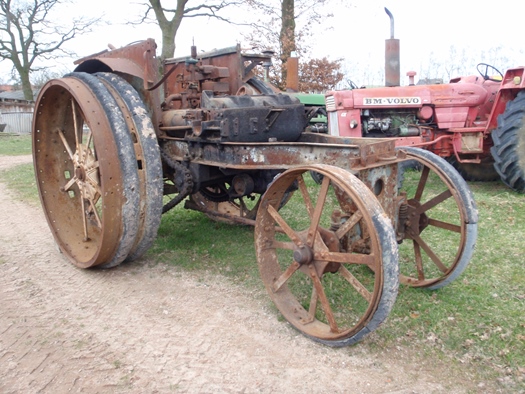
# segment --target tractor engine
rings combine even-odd
[[[362,132],[363,137],[398,137],[419,136],[421,132],[420,124],[421,120],[417,118],[417,111],[413,110],[397,111],[395,112],[387,110],[372,110],[366,109],[361,112]]]
[[[271,55],[242,52],[239,46],[197,55],[197,48],[193,46],[189,57],[166,60],[165,92],[168,94],[162,106],[162,129],[169,137],[197,139],[221,142],[245,142],[250,143],[280,141],[292,142],[297,140],[308,124],[304,107],[297,98],[273,90],[271,86],[256,77],[252,70],[257,66],[271,60]]]
[[[221,96],[215,95],[213,91],[203,91],[197,108],[170,110],[163,112],[163,124],[167,134],[173,137],[178,136],[183,132],[185,138],[194,138],[224,142],[249,142],[296,141],[304,130],[307,122],[304,107],[297,99],[285,94],[271,95],[242,95],[238,96],[226,95]]]

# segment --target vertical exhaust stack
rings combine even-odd
[[[400,86],[400,45],[399,40],[394,38],[394,19],[392,13],[385,7],[385,11],[390,19],[391,26],[391,30],[390,39],[385,40],[385,86]]]
[[[297,55],[295,51],[293,51],[288,59],[286,64],[287,70],[286,90],[293,92],[298,92],[299,88],[298,65],[298,59]]]

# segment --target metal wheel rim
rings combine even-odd
[[[314,340],[333,346],[344,346],[356,342],[379,326],[389,313],[397,294],[398,277],[397,264],[397,250],[391,225],[373,194],[356,178],[346,171],[335,167],[324,165],[317,165],[288,170],[274,181],[263,197],[256,219],[255,236],[256,251],[261,277],[271,298],[284,317],[297,329]],[[309,227],[310,231],[296,231],[291,223],[281,217],[277,208],[287,187],[297,179],[299,183],[299,189],[294,195],[305,195],[305,178],[311,170],[321,173],[324,177],[318,197],[323,200],[324,190],[335,184],[347,196],[351,196],[358,209],[348,220],[349,227],[336,234],[341,238],[353,228],[349,221],[355,221],[368,230],[371,249],[370,254],[343,253],[335,252],[336,246],[330,239],[334,233],[325,229],[313,231],[316,235],[312,240],[308,233],[317,226]],[[322,293],[327,294],[323,286],[328,286],[327,282],[323,283],[330,273],[318,274],[327,267],[326,261],[331,261],[330,269],[338,268],[337,272],[349,286],[349,292],[353,291],[356,298],[362,297],[365,301],[365,309],[358,319],[347,327],[340,327],[335,313],[330,317],[330,302]],[[292,245],[305,244],[312,250],[313,260],[306,267],[296,261],[295,256],[282,267],[276,250],[290,248]],[[304,305],[289,287],[290,279],[306,272],[312,277],[311,295],[310,304]],[[350,271],[351,264],[337,264],[332,261],[368,262],[373,285],[361,283]],[[286,243],[276,240],[276,224],[293,240]],[[319,214],[320,206],[326,206],[326,202],[310,208],[313,223],[318,223],[315,215]],[[319,320],[319,307],[325,315]],[[321,288],[314,277],[320,278]],[[381,229],[381,237],[376,230]]]
[[[414,193],[407,195],[409,210],[416,214],[416,219],[411,218],[407,220],[421,223],[422,219],[417,219],[417,212],[423,213],[426,227],[406,236],[400,248],[400,283],[414,287],[423,287],[433,289],[442,287],[456,278],[463,272],[471,258],[477,234],[477,211],[474,200],[466,183],[459,173],[448,163],[441,158],[429,152],[414,148],[403,148],[407,153],[407,159],[416,161],[422,164],[423,168],[416,177],[418,186]],[[439,178],[437,191],[428,192],[431,187],[430,177]],[[443,212],[439,213],[440,208]]]
[[[135,238],[137,227],[136,218],[123,218],[123,208],[131,196],[123,195],[124,182],[133,182],[137,179],[125,179],[118,150],[118,138],[114,135],[103,104],[85,82],[74,77],[49,81],[43,88],[37,101],[33,127],[33,150],[35,171],[41,200],[48,223],[59,247],[72,263],[82,268],[86,268],[117,260],[122,261],[126,256],[130,246],[122,244],[126,224],[129,238]],[[84,120],[89,129],[84,141],[81,137]]]

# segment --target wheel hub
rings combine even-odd
[[[299,247],[296,247],[294,250],[293,257],[295,261],[301,265],[307,264],[311,262],[313,259],[313,253],[312,249],[308,246],[307,245],[303,245]]]
[[[84,182],[86,177],[84,168],[80,167],[77,167],[75,170],[75,176],[79,181]]]
[[[423,230],[429,225],[429,220],[428,216],[424,213],[419,214],[415,211],[422,205],[419,201],[413,199],[408,201],[407,218],[405,222],[405,231],[407,238],[412,239],[412,237],[420,235]]]

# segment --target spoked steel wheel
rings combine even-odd
[[[126,258],[134,246],[139,226],[139,181],[133,145],[124,117],[113,97],[96,77],[82,73],[74,73],[64,78],[50,81],[42,89],[36,104],[33,125],[33,151],[35,171],[41,200],[46,217],[59,248],[74,265],[84,268],[105,264],[112,266],[118,264]]]
[[[402,148],[407,154],[407,159],[420,163],[421,170],[407,170],[400,177],[400,193],[406,193],[407,203],[400,206],[398,229],[404,239],[399,246],[400,268],[400,282],[411,286],[435,289],[443,287],[459,276],[466,268],[472,256],[477,236],[477,226],[478,216],[474,199],[465,181],[451,165],[441,158],[427,151],[415,148]]]
[[[397,246],[392,226],[375,196],[361,181],[345,170],[327,165],[316,165],[296,168],[284,172],[273,182],[263,196],[257,215],[255,231],[255,244],[260,274],[270,296],[281,313],[294,327],[313,340],[332,346],[344,346],[353,344],[378,327],[388,315],[395,301],[398,287]],[[298,188],[286,205],[280,207],[283,196],[293,183],[297,182]],[[324,176],[321,185],[316,184],[309,175],[309,171],[315,171]]]

